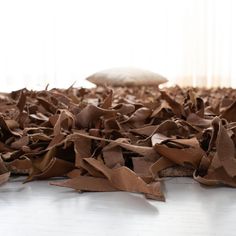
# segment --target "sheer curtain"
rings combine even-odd
[[[49,83],[51,87],[67,87],[76,82],[75,86],[90,86],[85,77],[99,70],[111,67],[129,66],[145,68],[162,74],[170,80],[169,85],[177,84],[181,85],[206,86],[229,86],[236,87],[236,14],[236,1],[232,0],[98,0],[74,0],[42,0],[38,1],[30,0],[0,1],[0,91],[8,91],[20,88],[24,86],[35,89],[42,89]]]

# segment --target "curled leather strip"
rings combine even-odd
[[[0,185],[8,181],[9,177],[10,177],[10,173],[3,162],[0,156]]]

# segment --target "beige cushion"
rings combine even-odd
[[[158,85],[162,83],[164,83],[168,81],[166,78],[156,73],[150,71],[133,68],[114,68],[110,69],[98,72],[86,78],[89,81],[97,85],[102,85],[123,86],[132,86],[151,85]]]

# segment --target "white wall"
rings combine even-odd
[[[20,88],[24,86],[39,89],[44,88],[48,82],[52,86],[69,87],[75,80],[77,86],[90,86],[83,78],[98,70],[118,66],[134,66],[149,69],[160,73],[169,78],[172,84],[176,82],[182,85],[196,85],[200,86],[207,85],[236,86],[235,75],[236,43],[236,17],[232,13],[236,8],[235,1],[231,0],[80,0],[42,0],[38,1],[32,0],[5,0],[0,2],[0,91],[7,91]]]

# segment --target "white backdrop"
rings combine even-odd
[[[171,84],[177,83],[181,85],[208,86],[236,86],[236,14],[236,1],[232,0],[87,0],[36,0],[0,0],[0,91],[8,91],[24,87],[42,89],[50,82],[50,87],[69,87],[75,80],[77,86],[90,86],[84,81],[85,77],[98,70],[105,69],[110,67],[131,66],[139,67],[155,71],[167,77]]]

